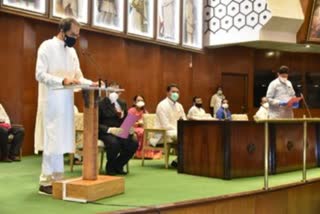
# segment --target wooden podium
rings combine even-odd
[[[97,159],[98,155],[98,148],[97,144],[98,138],[98,113],[99,91],[103,90],[107,91],[109,89],[95,87],[81,86],[69,86],[62,89],[67,90],[82,89],[84,101],[84,125],[83,168],[82,177],[69,179],[56,182],[53,183],[53,198],[58,199],[85,203],[89,201],[95,201],[104,198],[124,193],[124,178],[111,176],[102,176],[98,175],[98,163]]]

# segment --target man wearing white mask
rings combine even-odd
[[[74,95],[72,90],[54,90],[54,88],[77,84],[81,84],[97,86],[98,84],[84,78],[81,71],[77,54],[73,47],[75,44],[80,32],[80,24],[73,18],[61,19],[59,26],[60,31],[57,36],[43,42],[38,50],[36,69],[36,79],[39,83],[38,90],[38,104],[35,133],[35,154],[39,151],[43,151],[42,165],[42,169],[40,177],[40,184],[39,193],[44,194],[52,194],[52,181],[60,180],[63,178],[64,168],[63,153],[74,153]]]
[[[281,66],[278,71],[277,73],[278,77],[269,84],[266,97],[267,97],[270,106],[269,109],[269,118],[273,119],[274,118],[293,118],[293,113],[292,108],[298,108],[299,106],[299,102],[294,103],[292,106],[288,106],[288,103],[290,99],[295,97],[295,92],[293,88],[292,83],[288,80],[288,76],[289,68],[286,66]]]
[[[216,117],[216,113],[219,109],[221,106],[222,100],[226,98],[225,97],[222,90],[222,87],[219,86],[217,91],[211,98],[210,107],[213,108],[213,117]]]
[[[268,119],[269,115],[269,106],[268,99],[266,97],[262,97],[261,99],[261,103],[260,103],[261,105],[259,109],[254,116],[255,121],[256,120],[259,120]]]
[[[130,131],[129,138],[125,139],[118,137],[121,133],[123,131],[120,127],[127,115],[127,106],[125,102],[119,98],[120,93],[115,91],[110,91],[104,99],[100,101],[99,106],[99,139],[104,142],[107,154],[106,173],[109,175],[115,175],[117,174],[124,175],[128,172],[124,172],[123,168],[134,155],[138,147],[138,143],[134,137],[134,130]],[[119,85],[116,83],[111,83],[109,86],[110,88],[119,89]]]

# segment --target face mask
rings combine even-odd
[[[284,83],[286,83],[287,82],[287,78],[279,77],[280,81]]]
[[[109,94],[109,98],[111,102],[111,103],[115,103],[119,97],[119,95],[115,92],[113,92]]]
[[[175,92],[171,94],[171,98],[175,103],[179,98],[179,94]]]
[[[137,107],[140,108],[144,107],[145,106],[145,102],[143,101],[138,101],[136,104]]]
[[[269,103],[263,103],[262,107],[263,106],[265,108],[269,108]]]
[[[67,36],[66,34],[64,38],[65,46],[72,47],[74,46],[76,42],[76,38]]]
[[[202,108],[202,103],[196,103],[195,106],[199,108]]]
[[[223,105],[222,103],[222,107],[225,109],[228,109],[229,107],[229,105],[225,103]]]
[[[222,95],[223,94],[222,90],[219,90],[217,91],[218,95]]]

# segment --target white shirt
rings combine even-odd
[[[10,120],[9,117],[6,112],[2,105],[0,103],[0,122],[3,121],[4,121],[4,123],[10,124]]]
[[[254,116],[255,119],[259,120],[268,119],[269,115],[269,109],[262,106],[261,105],[259,109]]]
[[[280,101],[283,101],[288,102],[291,98],[295,96],[295,92],[293,88],[292,83],[288,80],[287,79],[286,83],[281,82],[279,78],[278,78],[274,80],[269,84],[266,97],[268,98],[269,104],[270,105],[269,110],[269,118],[293,118],[293,113],[292,109],[287,107],[283,107],[279,105]]]
[[[195,106],[192,106],[188,112],[187,118],[191,120],[201,120],[212,119],[211,115],[206,113],[204,109],[203,108],[199,108]]]
[[[45,155],[56,155],[74,152],[74,97],[73,90],[54,90],[58,87],[62,87],[62,82],[65,77],[78,79],[81,84],[92,84],[92,81],[83,78],[79,63],[78,57],[74,48],[65,47],[64,41],[62,41],[56,37],[43,42],[38,49],[36,68],[36,79],[38,82],[38,104],[35,133],[35,153],[43,150]]]
[[[222,100],[226,98],[225,97],[223,94],[220,95],[217,93],[215,94],[211,97],[210,106],[212,109],[213,107],[213,116],[216,117],[216,114],[219,109],[220,109]]]
[[[180,119],[186,120],[186,117],[183,106],[179,103],[178,102],[174,102],[168,98],[163,99],[158,105],[156,109],[156,115],[157,117],[156,126],[167,129],[168,131],[171,130],[177,130],[177,121]]]

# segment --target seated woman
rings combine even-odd
[[[222,101],[222,105],[221,106],[218,110],[216,114],[217,119],[222,120],[227,120],[231,121],[231,113],[229,109],[228,101],[227,99],[223,99]]]
[[[139,145],[138,149],[135,155],[135,158],[142,158],[143,137],[144,135],[143,122],[142,118],[144,113],[148,113],[145,108],[145,100],[143,96],[141,95],[136,95],[133,100],[134,102],[133,106],[128,110],[128,113],[131,114],[139,116],[140,119],[137,122],[134,127],[135,133],[136,134]],[[160,151],[145,150],[145,158],[150,159],[160,159],[162,155]]]

